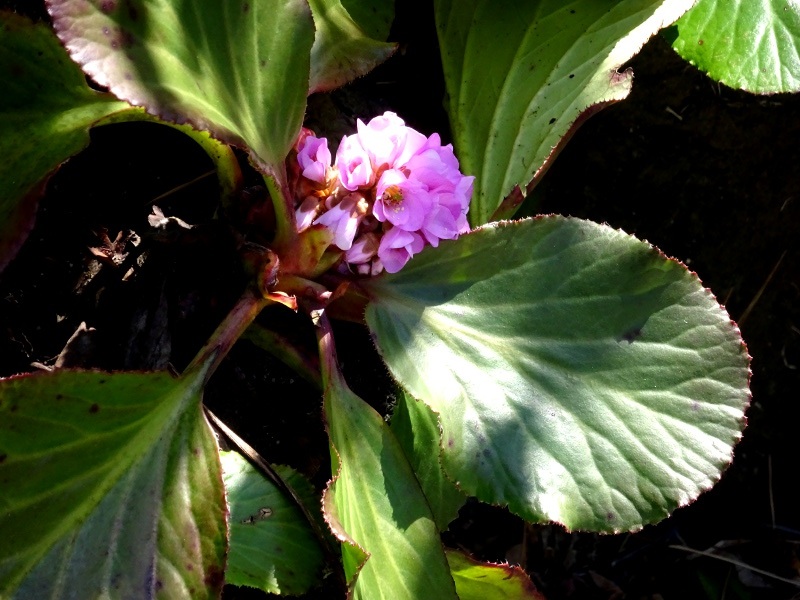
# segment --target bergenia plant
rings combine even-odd
[[[748,401],[749,356],[736,326],[695,273],[646,242],[602,224],[552,214],[512,220],[566,140],[589,115],[629,94],[633,74],[620,68],[652,36],[691,9],[692,0],[434,1],[433,8],[445,83],[451,134],[410,128],[393,107],[361,115],[342,138],[302,127],[309,94],[325,93],[369,72],[397,49],[388,39],[394,6],[390,0],[47,0],[49,22],[34,22],[8,10],[0,12],[0,265],[8,265],[27,237],[50,175],[89,143],[89,129],[130,121],[156,122],[190,135],[211,158],[220,184],[216,219],[235,241],[244,281],[238,301],[193,359],[159,371],[97,370],[62,365],[0,379],[0,595],[4,598],[218,598],[225,582],[283,594],[303,594],[333,572],[350,598],[539,598],[526,574],[516,567],[483,563],[443,545],[440,536],[468,497],[507,508],[528,521],[599,532],[635,531],[693,501],[720,478],[742,433]],[[203,405],[203,388],[242,335],[263,346],[321,387],[331,478],[320,494],[300,472],[273,464]],[[742,2],[702,1],[670,31],[677,49],[723,80],[769,92],[798,86],[797,65],[786,60],[800,21],[794,4],[782,23]],[[361,322],[397,385],[393,408],[385,415],[351,390],[337,361],[332,318]],[[137,252],[128,259],[130,235],[91,250],[96,258],[128,266],[123,277],[135,277],[148,244],[165,243],[196,225],[147,206]],[[318,334],[314,352],[258,317],[265,307],[304,316]],[[727,29],[750,21],[788,34],[770,48],[722,47]],[[739,63],[734,78],[724,64],[752,54],[765,60]]]

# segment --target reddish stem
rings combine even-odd
[[[190,373],[196,370],[206,368],[204,382],[205,384],[235,343],[262,310],[266,306],[273,301],[257,293],[252,287],[248,288],[186,369],[184,373]]]

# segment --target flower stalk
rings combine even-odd
[[[236,342],[264,308],[274,301],[261,295],[253,286],[249,286],[223,321],[212,334],[208,340],[185,370],[184,375],[206,368],[204,379],[205,384]]]

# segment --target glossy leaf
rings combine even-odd
[[[254,587],[273,594],[299,595],[305,593],[318,582],[323,559],[320,547],[311,527],[298,507],[237,452],[220,452],[223,475],[230,511],[230,548],[225,582],[236,585]],[[275,470],[299,495],[308,507],[319,507],[319,499],[310,483],[291,468],[278,466]]]
[[[464,491],[490,503],[503,504],[529,521],[555,520],[573,528],[613,532],[633,529],[660,520],[713,485],[729,462],[744,425],[743,412],[748,402],[749,358],[736,326],[692,272],[648,244],[613,229],[582,220],[553,216],[490,225],[414,257],[399,273],[376,280],[368,290],[374,296],[365,315],[385,361],[399,382],[441,416],[445,469]]]
[[[130,106],[108,94],[103,94],[90,90],[80,69],[71,61],[56,37],[46,25],[33,23],[14,13],[0,12],[0,78],[3,82],[3,91],[0,95],[0,153],[3,157],[0,167],[0,270],[6,265],[24,241],[33,225],[37,203],[46,179],[65,161],[88,145],[90,128],[106,116],[130,110]]]
[[[441,448],[441,438],[438,417],[424,402],[417,401],[401,389],[391,421],[390,429],[398,440],[418,480],[430,507],[438,528],[444,531],[457,515],[466,500],[466,495],[459,490],[444,472],[440,462]]]
[[[336,365],[331,346],[324,343],[326,355],[322,356],[325,385],[324,408],[332,450],[332,472],[336,474],[322,498],[325,518],[334,534],[342,543],[343,564],[353,599],[415,600],[419,598],[456,599],[455,590],[435,524],[422,492],[400,446],[382,417],[348,388]]]
[[[477,176],[470,215],[473,225],[511,216],[525,195],[556,155],[557,150],[589,114],[603,105],[626,98],[631,88],[632,72],[617,72],[655,32],[677,20],[692,4],[694,0],[530,0],[436,0],[435,11],[447,92],[446,104],[462,172]],[[513,196],[499,209],[500,203],[514,192]]]
[[[382,23],[377,15],[367,21],[371,29],[379,31],[377,39],[373,39],[353,18],[341,0],[309,0],[316,26],[316,34],[311,53],[311,66],[310,91],[315,92],[331,90],[366,74],[388,58],[396,50],[396,45],[382,41],[388,34],[388,26],[385,34],[381,35]]]
[[[7,598],[48,598],[151,597],[177,598],[215,598],[221,592],[226,549],[226,509],[216,441],[201,411],[202,371],[178,380],[166,374],[72,372],[66,370],[18,376],[0,381],[0,539],[0,596]]]
[[[800,91],[800,5],[786,0],[701,0],[675,24],[673,47],[684,58],[706,72],[711,77],[729,86],[759,93],[793,92]]]
[[[269,170],[279,169],[301,126],[308,88],[309,56],[313,38],[313,23],[307,3],[302,0],[209,0],[201,3],[179,0],[50,0],[49,7],[57,34],[73,58],[89,75],[116,95],[168,121],[187,122],[200,129],[207,130],[220,140],[251,150],[256,163]]]
[[[543,596],[538,592],[528,576],[522,568],[516,565],[485,563],[475,560],[457,550],[448,550],[446,554],[456,586],[459,600],[544,600]]]

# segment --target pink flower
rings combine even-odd
[[[343,187],[350,191],[354,191],[361,187],[367,186],[373,183],[373,175],[374,171],[368,154],[361,144],[359,137],[355,135],[343,136],[336,155],[336,162],[339,172],[339,178]]]
[[[319,199],[313,196],[309,196],[304,200],[296,210],[296,223],[298,232],[301,232],[311,226],[318,213]]]
[[[355,265],[356,271],[359,275],[370,276],[374,276],[379,274],[384,271],[384,267],[380,259],[376,257],[371,262],[362,264]]]
[[[297,158],[299,164],[302,170],[302,175],[308,179],[324,184],[327,179],[329,170],[331,166],[331,154],[328,148],[327,139],[309,135],[300,142]]]
[[[449,188],[453,189],[464,176],[460,173],[458,163],[453,153],[451,145],[426,148],[411,158],[405,166],[410,173],[416,178],[425,181],[430,189]]]
[[[446,206],[439,204],[427,215],[425,222],[421,228],[421,231],[427,242],[432,246],[437,247],[441,239],[456,239],[459,235],[459,229],[462,225],[459,221]]]
[[[429,212],[421,229],[428,243],[435,247],[440,239],[455,239],[460,235],[469,231],[469,224],[467,218],[467,213],[472,192],[474,177],[463,177],[453,191],[440,191],[436,193],[436,207]]]
[[[474,176],[462,176],[458,182],[454,191],[454,199],[459,207],[461,214],[466,215],[468,211],[472,195],[475,178]],[[463,233],[468,230],[468,225],[466,230],[460,232]]]
[[[354,242],[349,250],[345,254],[345,261],[355,265],[367,263],[371,261],[377,254],[379,243],[379,237],[374,233],[367,233],[358,237]]]
[[[378,249],[378,255],[386,271],[390,273],[398,272],[407,262],[413,255],[421,251],[425,244],[423,238],[417,233],[410,232],[394,227],[384,233]]]
[[[420,229],[427,215],[433,209],[434,201],[425,186],[420,181],[408,179],[401,171],[391,169],[384,172],[376,187],[376,199],[373,208],[373,215],[380,221],[387,221],[393,225],[407,231],[416,231]]]
[[[438,246],[441,240],[452,240],[469,230],[467,215],[475,178],[462,175],[451,145],[443,145],[437,133],[427,137],[407,126],[395,113],[387,112],[365,123],[357,121],[357,133],[343,138],[336,153],[335,168],[331,168],[327,142],[306,132],[298,141],[297,162],[305,179],[326,185],[305,191],[301,183],[295,193],[299,205],[296,209],[298,228],[302,230],[314,223],[330,229],[333,244],[345,253],[338,271],[347,274],[375,275],[383,270],[392,273],[399,271],[411,257],[427,245]]]
[[[359,225],[366,212],[366,201],[361,194],[350,194],[315,220],[313,224],[320,224],[329,228],[333,234],[333,244],[342,250],[350,250]]]
[[[387,112],[381,116],[375,117],[365,125],[361,120],[357,121],[358,136],[363,147],[369,155],[373,166],[376,170],[385,165],[392,167],[403,164],[426,144],[427,139],[424,135],[409,127],[394,112]]]

